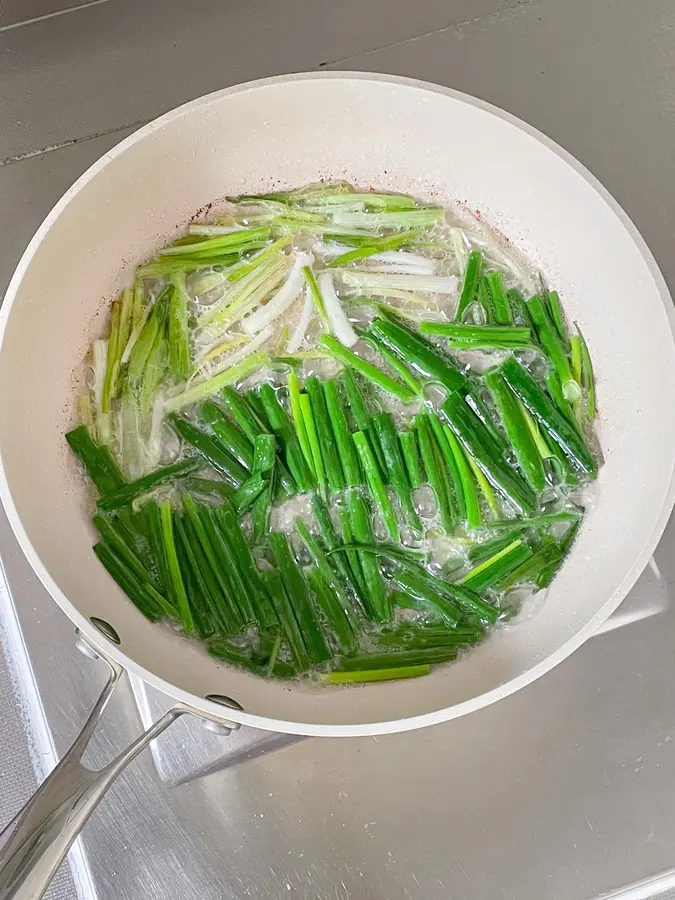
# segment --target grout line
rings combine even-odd
[[[0,34],[6,31],[12,30],[23,26],[38,23],[42,21],[83,10],[88,7],[102,4],[108,2],[108,0],[88,0],[88,2],[80,5],[59,10],[39,16],[24,20],[4,26],[0,26]]]
[[[319,64],[319,68],[330,67],[364,57],[370,56],[379,52],[434,36],[442,35],[465,28],[474,24],[490,20],[496,20],[505,15],[514,13],[531,6],[537,5],[542,0],[517,0],[513,5],[496,10],[437,29],[387,44],[346,57],[328,61]]]
[[[0,167],[17,163],[45,154],[56,151],[99,138],[111,135],[117,132],[133,128],[138,128],[146,124],[155,117],[138,119],[133,122],[114,127],[100,132],[96,132],[82,137],[75,138],[52,145],[49,145],[38,149],[0,159]],[[96,0],[96,2],[108,2],[108,0]]]
[[[311,68],[313,72],[324,68],[336,66],[351,60],[369,56],[388,49],[421,40],[430,36],[441,35],[467,27],[478,22],[498,18],[536,4],[542,0],[517,0],[513,5],[447,26],[367,50],[354,55],[323,62]],[[127,129],[140,127],[156,117],[153,116],[91,134],[0,159],[0,167],[24,161],[28,159],[121,131]],[[7,27],[11,28],[70,12],[85,9],[90,6],[108,2],[110,0],[92,0],[89,4],[50,14],[46,16]],[[6,29],[0,28],[0,33]]]

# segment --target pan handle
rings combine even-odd
[[[167,712],[115,759],[98,772],[82,766],[81,759],[104,711],[115,690],[124,670],[98,648],[87,647],[88,655],[105,659],[110,669],[109,678],[82,730],[66,754],[24,807],[0,834],[0,899],[5,900],[40,900],[72,844],[98,804],[122,770],[155,738],[184,713],[196,714],[195,710],[185,704],[178,704]],[[227,724],[226,719],[214,717],[219,724]]]

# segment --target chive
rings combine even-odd
[[[493,623],[498,619],[498,613],[494,607],[482,600],[473,590],[448,581],[427,571],[416,557],[415,552],[404,550],[398,547],[379,543],[368,545],[354,545],[360,552],[386,558],[399,564],[418,582],[422,582],[428,591],[440,595],[453,605],[473,615],[477,615],[481,620]],[[429,601],[422,592],[416,599],[419,604],[429,606]],[[350,549],[345,547],[336,549]]]
[[[313,463],[313,468],[316,475],[316,479],[319,491],[323,496],[327,496],[328,492],[328,484],[322,455],[310,398],[307,394],[301,394],[299,399],[301,411],[307,434],[310,451]]]
[[[462,325],[440,322],[423,322],[419,322],[419,330],[422,334],[447,338],[460,344],[465,341],[488,347],[510,347],[517,348],[530,345],[532,341],[532,334],[529,328],[510,326],[486,326]]]
[[[358,671],[334,671],[320,677],[322,684],[343,684],[377,682],[419,677],[430,674],[431,669],[430,665],[418,665],[399,668]]]
[[[280,623],[282,633],[290,650],[294,665],[299,673],[306,671],[310,665],[310,661],[302,632],[280,575],[278,571],[274,570],[262,573],[262,579],[272,602],[276,614]]]
[[[67,433],[65,437],[71,449],[79,458],[87,474],[101,494],[110,494],[120,489],[124,484],[124,478],[110,451],[105,447],[95,442],[86,426],[82,425]]]
[[[423,471],[420,455],[417,437],[415,432],[405,430],[398,433],[401,448],[405,462],[407,472],[411,487],[414,490],[422,486],[425,480],[425,475]]]
[[[218,630],[219,624],[214,614],[210,591],[204,572],[200,565],[188,532],[185,518],[177,515],[174,520],[177,545],[180,549],[184,562],[183,568],[187,579],[192,582],[194,598],[190,603],[196,629],[201,639],[205,639],[211,636]],[[191,593],[188,589],[188,598],[191,599]]]
[[[250,472],[252,467],[253,457],[253,449],[251,443],[243,432],[225,414],[213,401],[206,401],[200,408],[200,415],[203,421],[211,425],[219,442],[229,454],[237,460],[243,468]]]
[[[321,571],[317,568],[311,568],[308,574],[308,578],[318,605],[322,611],[331,630],[337,638],[339,649],[343,652],[349,652],[355,647],[355,637],[345,613],[336,596],[330,583],[326,581]]]
[[[306,383],[306,388],[310,401],[328,484],[332,493],[338,493],[344,488],[345,483],[337,447],[333,437],[332,427],[329,418],[321,382],[316,376],[311,376]]]
[[[174,430],[183,441],[195,449],[207,463],[223,475],[226,480],[237,489],[247,477],[247,472],[232,455],[209,435],[186,420],[176,414],[169,414],[168,420]]]
[[[470,563],[477,565],[489,559],[495,554],[511,545],[515,540],[519,538],[523,531],[525,526],[521,523],[520,526],[516,520],[508,532],[477,544],[469,550],[467,556]]]
[[[286,411],[281,404],[272,386],[264,383],[260,388],[259,397],[272,430],[283,447],[286,463],[300,492],[303,493],[311,489],[313,480],[305,458]]]
[[[225,251],[232,252],[233,248],[258,240],[268,240],[271,230],[267,227],[245,229],[225,234],[212,238],[169,247],[160,252],[160,258],[174,255],[203,257],[209,254]]]
[[[566,559],[567,554],[576,536],[581,523],[580,518],[572,524],[568,531],[558,543],[558,547],[559,553],[557,557],[554,556],[548,564],[541,569],[536,579],[536,585],[540,590],[548,587]]]
[[[236,423],[253,446],[256,436],[261,433],[267,433],[271,430],[268,422],[263,424],[257,413],[248,401],[232,387],[226,387],[221,391],[221,395],[228,409]],[[286,496],[290,496],[296,493],[296,484],[282,461],[280,448],[277,446],[277,472],[278,492]],[[256,393],[252,391],[252,396],[258,401]],[[264,418],[264,408],[262,412]]]
[[[485,322],[489,325],[493,325],[496,321],[496,316],[492,296],[485,275],[482,275],[479,280],[477,290],[477,298],[485,313]]]
[[[373,423],[385,460],[385,465],[390,476],[389,480],[398,499],[406,522],[413,536],[422,537],[422,525],[413,503],[411,493],[411,487],[400,446],[398,437],[391,414],[387,413],[381,413],[374,417]]]
[[[437,507],[439,511],[441,525],[446,534],[453,534],[455,527],[455,517],[441,467],[441,451],[436,445],[430,422],[430,417],[426,415],[417,415],[414,420],[415,427],[417,432],[422,460],[429,484],[435,496]]]
[[[177,616],[176,601],[172,592],[172,584],[168,568],[162,532],[161,516],[159,506],[155,500],[149,500],[144,504],[140,513],[144,519],[147,538],[153,562],[157,572],[161,590],[167,598],[168,602],[174,607],[172,615]]]
[[[578,383],[581,384],[583,379],[581,353],[581,344],[579,333],[570,336],[570,347],[571,365],[573,376]]]
[[[452,509],[453,517],[463,520],[467,519],[466,500],[464,492],[464,487],[456,457],[451,446],[448,442],[442,424],[436,414],[432,412],[429,415],[429,420],[437,448],[444,465],[442,469],[449,503]]]
[[[481,627],[449,627],[445,624],[437,625],[419,625],[415,623],[403,623],[393,630],[382,632],[379,639],[380,646],[396,647],[403,650],[410,649],[416,649],[421,650],[437,648],[457,647],[472,644],[479,640],[483,633]]]
[[[532,324],[524,297],[518,289],[510,288],[506,294],[514,324],[520,323],[523,327],[530,327]]]
[[[536,583],[536,577],[544,570],[549,568],[552,563],[557,566],[560,562],[562,557],[559,547],[555,542],[538,550],[528,559],[510,573],[505,579],[500,582],[500,590],[505,591],[518,583],[529,582]]]
[[[173,290],[172,286],[168,284],[158,296],[141,329],[130,353],[127,374],[127,380],[130,386],[135,389],[141,386],[146,366],[151,350],[164,326],[167,304]]]
[[[459,481],[464,502],[464,508],[465,512],[463,517],[460,509],[460,516],[464,519],[469,530],[480,528],[484,524],[475,482],[475,474],[472,470],[470,459],[450,428],[446,424],[443,428],[443,433],[454,459],[459,476]]]
[[[165,552],[169,574],[172,585],[172,593],[176,600],[182,625],[186,634],[194,633],[194,624],[179,564],[175,542],[173,524],[173,513],[170,501],[167,500],[160,504],[160,515]]]
[[[252,471],[254,475],[260,475],[266,482],[264,489],[256,499],[253,505],[251,541],[256,545],[262,542],[269,529],[272,501],[274,494],[274,482],[276,454],[276,438],[272,435],[262,434],[257,436],[254,447],[254,454]]]
[[[342,469],[347,486],[355,486],[361,483],[361,476],[358,458],[350,433],[338,384],[334,379],[323,382],[323,388],[328,416]]]
[[[396,585],[416,601],[421,607],[431,611],[452,625],[456,624],[460,621],[461,615],[460,611],[453,602],[436,591],[429,583],[426,578],[422,578],[410,569],[400,569],[393,573],[392,578]]]
[[[546,373],[546,384],[550,395],[554,403],[560,412],[575,426],[575,419],[573,410],[569,402],[564,396],[559,378],[557,374],[553,369]]]
[[[191,365],[188,320],[188,302],[185,273],[174,273],[171,279],[173,290],[169,301],[168,336],[170,365],[171,373],[176,381],[183,382],[189,378]]]
[[[502,273],[497,271],[492,271],[485,274],[487,286],[491,296],[495,319],[496,324],[502,326],[508,326],[512,325],[512,317],[511,310],[504,287]]]
[[[269,536],[269,543],[280,573],[284,587],[288,595],[292,599],[293,609],[303,636],[311,662],[317,664],[329,660],[331,656],[314,615],[306,584],[293,556],[287,534],[279,532],[272,532]],[[284,623],[280,616],[283,628]]]
[[[466,267],[466,271],[463,286],[455,316],[455,321],[460,323],[465,312],[473,301],[476,293],[481,273],[483,261],[481,252],[474,251],[469,254]]]
[[[199,582],[202,588],[202,593],[208,609],[209,618],[214,627],[214,631],[227,633],[235,626],[230,622],[229,612],[225,616],[222,611],[227,605],[198,535],[189,516],[185,513],[182,518],[177,519],[177,531],[183,533],[185,543],[189,550],[185,552],[190,562],[195,580]],[[201,582],[197,575],[197,570],[201,578]]]
[[[512,390],[534,418],[561,450],[569,464],[577,473],[595,478],[597,471],[597,466],[582,437],[574,426],[562,415],[521,364],[514,358],[508,358],[499,370]]]
[[[418,649],[392,650],[368,655],[348,657],[341,657],[339,672],[358,672],[405,668],[413,666],[419,666],[441,664],[455,659],[457,655],[457,646],[452,646]]]
[[[490,529],[512,528],[516,525],[533,529],[547,528],[556,523],[563,522],[579,522],[583,514],[579,511],[568,510],[555,513],[544,514],[520,519],[506,519],[499,521],[491,522]]]
[[[564,314],[558,293],[554,291],[549,291],[547,295],[547,307],[550,318],[556,330],[559,339],[566,353],[570,348],[568,331],[566,326]]]
[[[233,267],[227,274],[227,280],[231,282],[237,282],[239,281],[273,258],[277,252],[283,249],[290,244],[291,240],[290,236],[285,235],[266,247],[261,252]]]
[[[234,491],[232,487],[223,481],[209,478],[192,477],[186,480],[186,489],[194,493],[204,494],[208,496],[211,495],[215,497],[229,499],[233,496]]]
[[[226,386],[221,390],[221,395],[230,413],[241,430],[248,439],[249,443],[253,445],[257,435],[266,431],[265,427],[252,409],[242,395],[230,386]]]
[[[592,363],[589,351],[584,337],[578,325],[575,322],[579,339],[581,354],[581,365],[583,384],[586,391],[586,410],[588,418],[592,421],[595,417],[596,413],[596,396],[595,377]]]
[[[331,356],[346,366],[351,366],[362,375],[385,392],[390,393],[402,402],[407,404],[412,402],[415,396],[409,388],[396,381],[375,366],[358,356],[330,335],[324,334],[317,340],[317,346],[327,350]]]
[[[289,399],[295,431],[308,467],[312,474],[316,477],[312,455],[308,437],[306,425],[304,421],[300,400],[301,392],[299,380],[297,374],[292,371],[288,373],[287,383],[289,395]]]
[[[318,524],[322,540],[329,553],[337,548],[339,544],[328,509],[320,496],[315,494],[312,499],[312,509]],[[331,558],[334,563],[337,577],[341,579],[345,585],[349,587],[354,595],[360,598],[361,593],[359,584],[350,567],[349,559],[344,552],[336,552]]]
[[[307,527],[306,523],[299,519],[296,522],[296,530],[322,577],[330,589],[333,596],[340,607],[351,631],[356,633],[361,630],[355,610],[345,588],[319,544]],[[335,554],[333,558],[338,559],[340,554]]]
[[[508,502],[512,503],[519,512],[533,512],[536,501],[535,494],[521,476],[508,466],[501,456],[496,454],[488,431],[460,396],[452,394],[440,409],[453,432],[460,442],[477,464],[488,480]]]
[[[518,538],[486,560],[478,565],[464,576],[459,583],[476,591],[481,591],[491,586],[495,586],[531,556],[532,552],[527,544],[522,539]]]
[[[222,529],[220,519],[218,514],[220,510],[203,504],[199,510],[199,518],[213,550],[224,581],[228,587],[228,594],[231,608],[240,628],[246,626],[254,621],[255,617],[249,591],[238,568],[234,552]]]
[[[141,584],[116,553],[106,542],[100,542],[93,547],[94,552],[112,577],[144,616],[151,621],[157,621],[165,612],[156,601],[150,585]]]
[[[423,388],[420,382],[409,370],[406,365],[397,358],[387,346],[374,335],[368,331],[361,329],[357,329],[357,333],[359,337],[363,341],[380,355],[392,371],[399,379],[414,395],[419,396],[422,392]]]
[[[412,369],[432,382],[440,383],[451,393],[466,387],[466,379],[451,360],[443,356],[423,338],[396,322],[378,317],[371,324],[370,332]]]
[[[190,458],[177,463],[158,469],[103,496],[97,501],[98,510],[107,511],[114,510],[127,505],[139,497],[150,492],[157,487],[186,476],[200,468],[202,464],[198,458]]]
[[[107,344],[107,356],[106,371],[102,393],[101,412],[106,413],[110,411],[111,400],[116,396],[116,382],[121,352],[118,347],[121,310],[121,304],[118,300],[111,304],[110,319],[110,331]]]
[[[318,314],[324,328],[329,330],[330,326],[324,301],[313,271],[310,266],[305,266],[302,271],[308,286]]]
[[[355,444],[361,465],[365,474],[369,489],[376,503],[387,531],[393,540],[399,540],[399,532],[392,504],[380,475],[375,458],[368,442],[366,435],[362,432],[355,432],[352,437]]]
[[[349,404],[356,426],[356,430],[367,431],[371,421],[371,416],[367,408],[363,394],[359,386],[353,369],[347,367],[343,371],[341,376]]]
[[[225,386],[243,380],[252,373],[259,370],[271,360],[268,353],[264,351],[258,351],[251,354],[240,362],[233,365],[204,381],[197,382],[180,393],[166,401],[166,411],[171,412],[204,401],[221,391]]]
[[[170,601],[165,598],[157,589],[152,573],[145,567],[121,537],[118,530],[104,517],[96,516],[93,520],[103,539],[103,543],[114,555],[119,564],[118,572],[122,566],[138,585],[138,589],[146,599],[149,605],[148,609],[153,608],[157,614],[171,617],[176,615],[176,610]]]
[[[110,546],[137,580],[142,583],[146,581],[152,583],[153,579],[151,574],[142,563],[134,551],[125,540],[119,527],[104,516],[98,514],[91,520],[108,546]]]
[[[383,252],[391,250],[396,250],[410,242],[412,238],[416,236],[417,232],[406,232],[406,233],[389,236],[374,238],[368,243],[336,257],[327,264],[328,267],[341,267],[355,261]]]
[[[240,526],[235,512],[232,506],[226,502],[214,511],[214,515],[233,558],[233,563],[239,574],[244,588],[242,595],[238,598],[245,620],[249,621],[262,620],[266,598],[261,579],[246,536]]]
[[[417,571],[421,562],[427,561],[426,555],[421,551],[411,550],[391,543],[381,542],[367,544],[355,544],[351,546],[336,546],[329,554],[333,554],[351,549],[357,550],[360,552],[367,553],[410,566],[414,566]]]
[[[209,652],[211,655],[224,660],[230,664],[248,670],[255,674],[260,675],[264,674],[264,670],[261,666],[254,662],[250,656],[236,647],[234,647],[221,640],[209,643]]]
[[[546,355],[561,381],[563,394],[567,399],[573,402],[579,398],[581,390],[580,384],[574,379],[568,358],[562,343],[551,321],[541,298],[535,295],[527,303],[528,311],[533,323],[540,343]]]
[[[242,624],[238,609],[232,597],[232,587],[223,570],[220,545],[223,541],[214,543],[213,538],[214,527],[211,520],[204,517],[202,513],[205,507],[197,505],[190,495],[183,495],[183,506],[189,522],[196,537],[200,549],[199,556],[208,564],[204,566],[205,575],[209,571],[209,579],[214,588],[217,584],[217,593],[214,598],[216,605],[216,612],[221,624],[224,633],[231,633],[239,629]]]
[[[542,459],[531,434],[527,427],[523,428],[524,422],[519,403],[502,376],[498,371],[492,370],[484,376],[485,384],[489,389],[499,412],[501,420],[508,438],[515,453],[520,469],[531,488],[536,492],[541,492],[546,487],[546,482]]]
[[[358,552],[348,548],[345,552],[347,558],[351,575],[350,581],[354,587],[355,594],[359,598],[364,609],[368,607],[369,592]],[[338,510],[340,525],[340,532],[343,544],[352,544],[353,538],[352,524],[348,505],[339,505]],[[339,560],[342,554],[337,554]],[[347,496],[346,503],[350,501]],[[329,547],[329,551],[334,548]]]
[[[369,616],[373,621],[380,622],[388,621],[391,617],[392,611],[391,606],[377,560],[374,556],[367,554],[360,554],[360,560],[364,581],[366,585],[368,605],[367,611]],[[372,523],[366,503],[358,489],[351,489],[346,493],[347,505],[354,540],[360,544],[368,544],[373,542],[374,538]]]
[[[383,454],[372,428],[372,416],[367,407],[363,392],[360,387],[354,370],[348,367],[341,372],[341,379],[347,395],[348,402],[357,430],[363,431],[367,435],[371,448],[377,460],[381,475],[385,479]]]
[[[265,673],[269,678],[273,674],[275,665],[276,665],[283,640],[281,633],[279,633],[276,637],[271,651],[269,657]]]
[[[263,477],[260,473],[256,473],[243,482],[237,490],[231,495],[231,501],[239,516],[240,515],[252,508],[257,499],[259,498],[268,485],[268,480]]]

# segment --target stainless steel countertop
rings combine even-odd
[[[426,731],[377,739],[304,741],[243,761],[251,736],[236,735],[238,762],[195,780],[195,770],[213,768],[236,741],[202,732],[200,724],[184,722],[127,770],[87,827],[76,869],[80,893],[110,900],[153,896],[184,900],[234,897],[389,900],[532,898],[675,897],[675,814],[670,792],[675,774],[675,608],[657,616],[593,639],[558,668],[520,693],[473,715]],[[496,102],[550,134],[591,168],[633,216],[675,290],[675,258],[671,251],[675,202],[669,189],[675,133],[673,115],[675,6],[654,0],[535,0],[518,3],[465,0],[417,5],[296,0],[282,5],[260,0],[255,9],[208,0],[193,4],[112,0],[0,32],[0,127],[1,290],[26,241],[54,201],[85,168],[137,124],[192,96],[247,78],[327,63],[333,68],[381,70],[436,80]],[[25,738],[62,754],[92,706],[104,672],[75,651],[71,625],[37,583],[1,516],[0,549],[39,693],[26,705],[32,682],[24,666],[14,686],[0,666],[0,691],[27,715]],[[124,684],[91,750],[91,761],[100,765],[140,730],[140,714],[130,686]],[[0,808],[4,819],[12,815],[31,779],[20,746],[0,733]],[[672,522],[655,557],[665,579],[659,589],[643,588],[642,604],[656,591],[672,596],[675,564],[671,557],[675,528]],[[65,899],[74,886],[65,873],[58,896]],[[160,710],[162,698],[149,696],[147,708]],[[13,624],[5,604],[4,628]]]

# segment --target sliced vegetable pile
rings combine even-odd
[[[257,674],[285,679],[316,672],[324,683],[380,681],[422,675],[481,640],[494,623],[513,614],[525,593],[547,587],[565,558],[582,520],[585,490],[598,473],[591,428],[595,413],[595,387],[590,355],[580,330],[569,331],[558,295],[478,222],[399,194],[361,191],[342,181],[282,193],[229,199],[213,222],[191,222],[185,235],[136,270],[134,282],[111,307],[109,335],[91,345],[92,385],[77,400],[82,424],[65,436],[99,493],[93,522],[101,537],[94,552],[139,610],[151,620],[168,619],[208,645],[209,653]]]

